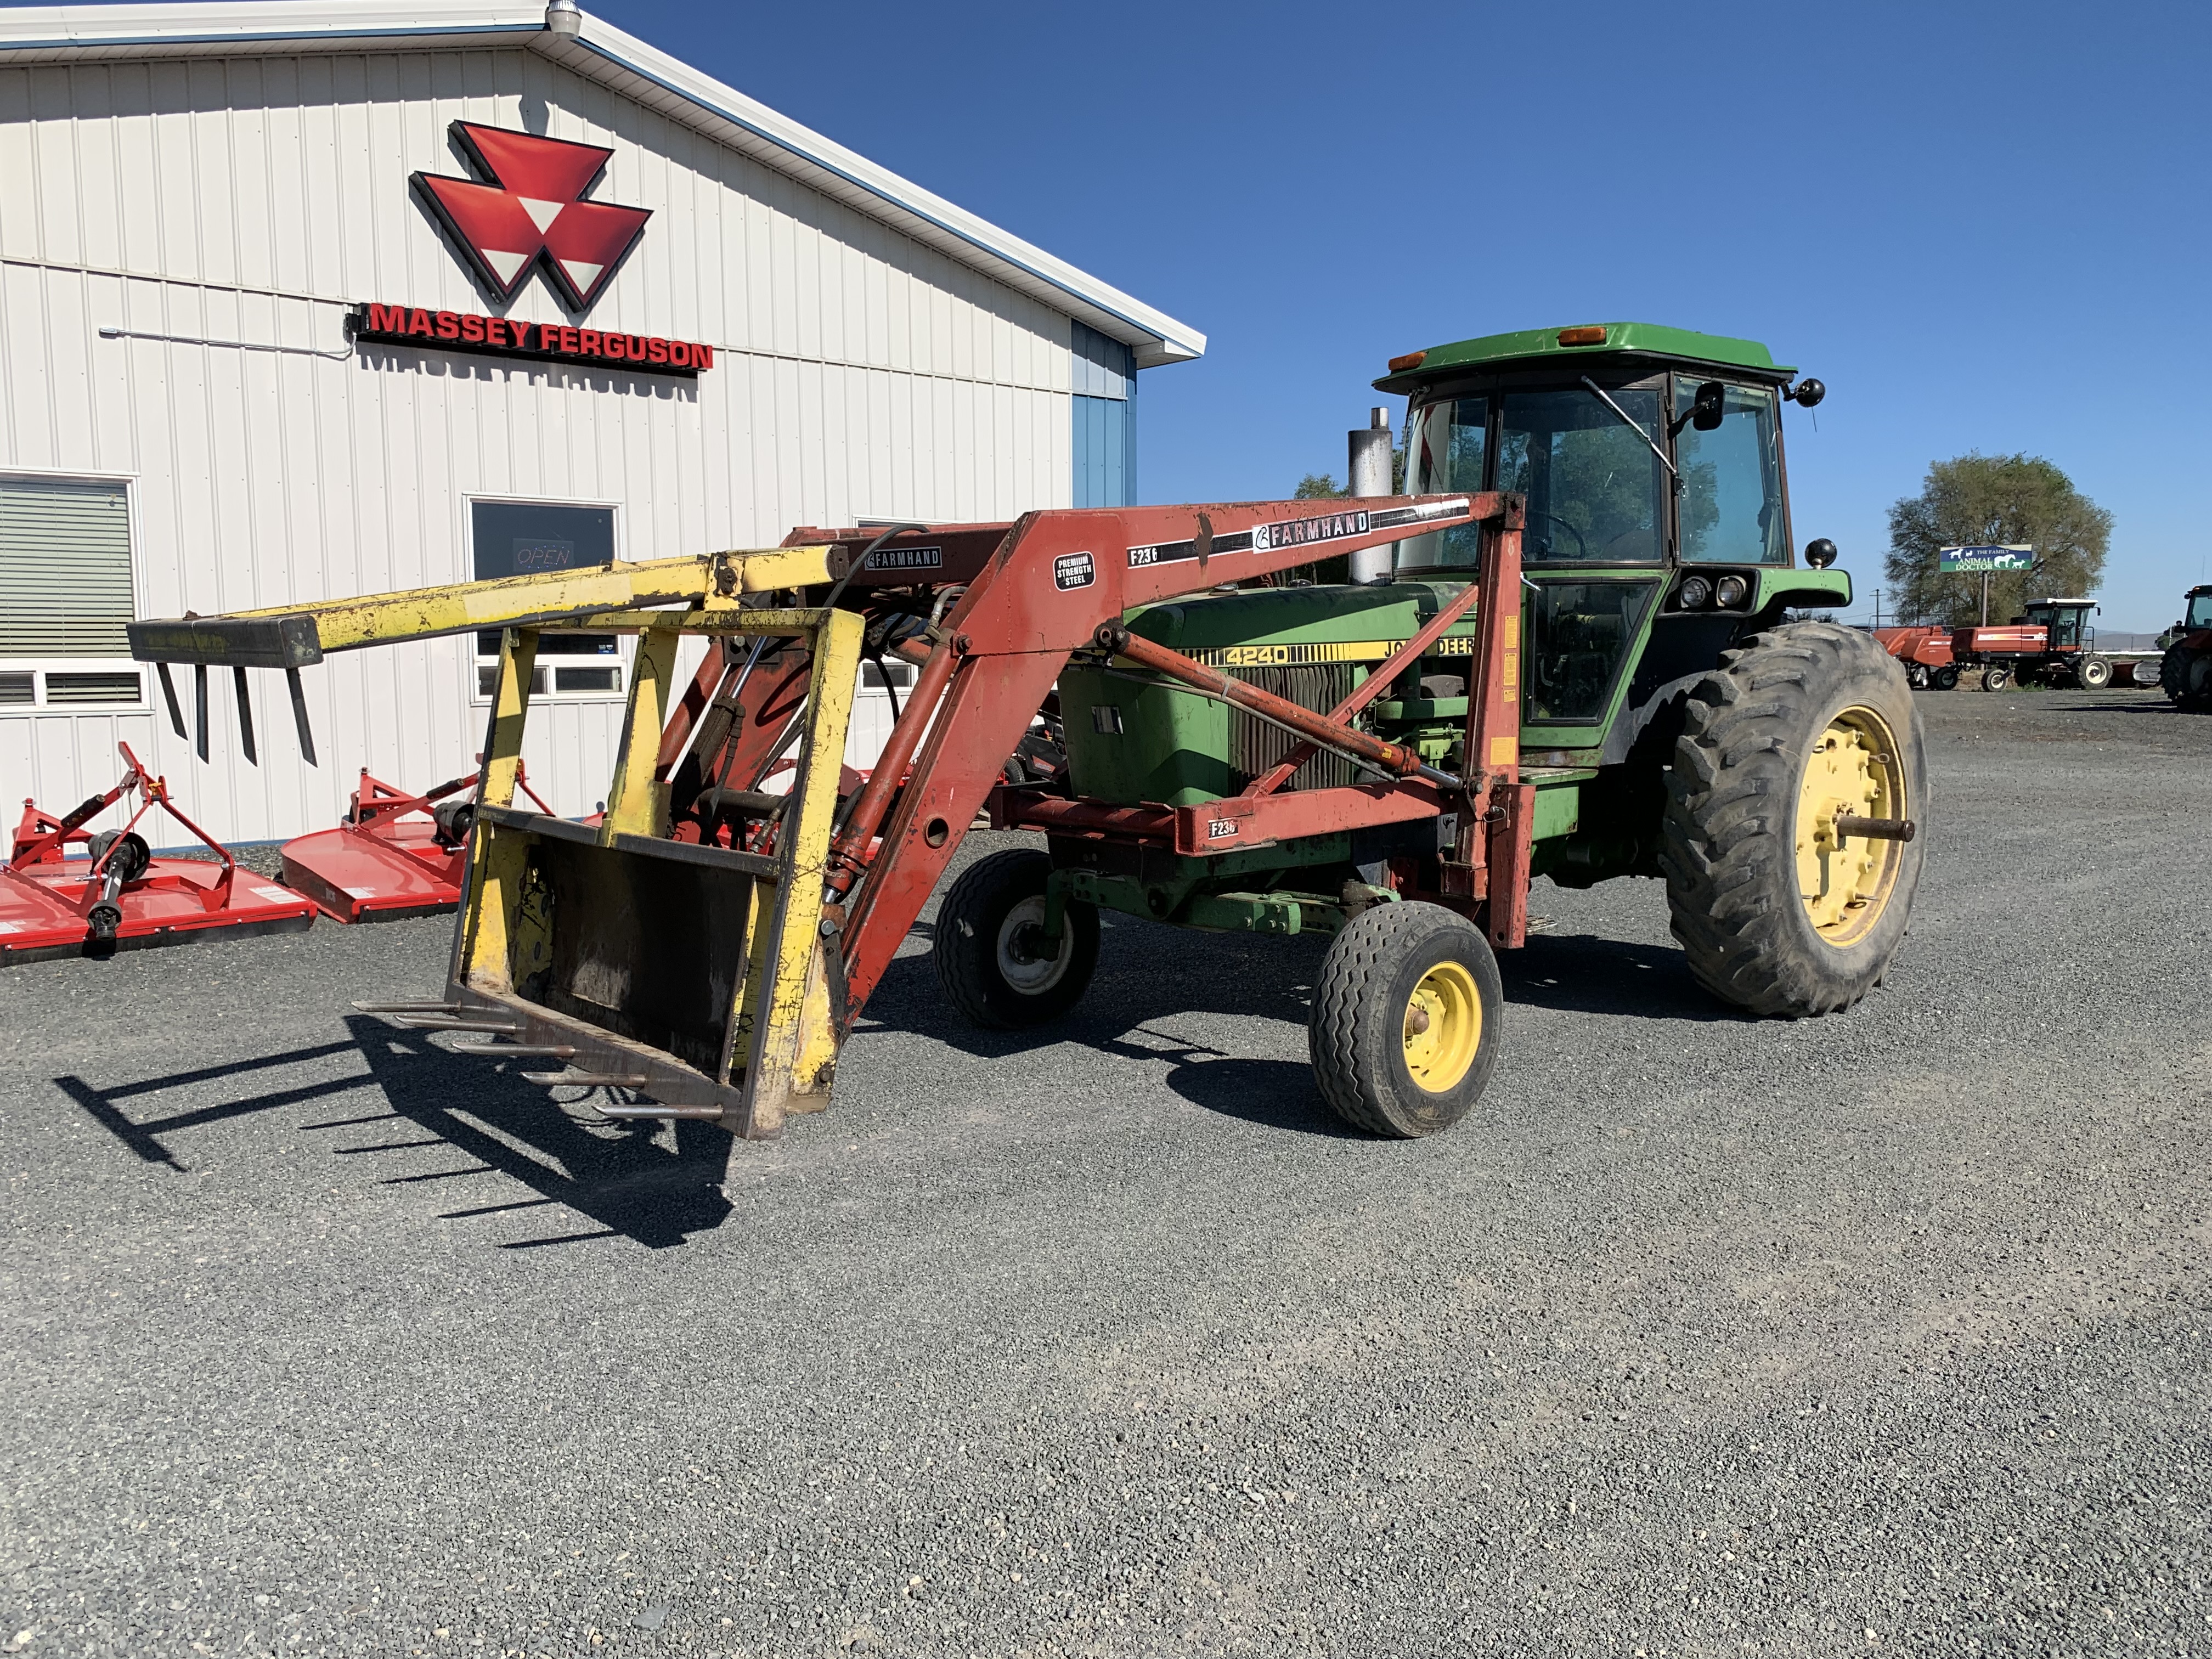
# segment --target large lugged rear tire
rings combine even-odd
[[[1926,789],[1921,724],[1903,671],[1867,634],[1824,623],[1801,623],[1764,632],[1734,651],[1692,693],[1671,772],[1662,865],[1667,878],[1673,928],[1697,980],[1717,996],[1756,1014],[1799,1018],[1849,1007],[1878,983],[1905,933],[1921,866],[1923,842],[1838,836],[1833,823],[1839,812],[1872,818],[1923,818]]]
[[[2160,687],[2178,708],[2191,712],[2212,712],[2212,653],[2193,650],[2180,643],[2169,647],[2160,661]]]
[[[1382,904],[1359,914],[1338,934],[1324,960],[1310,1017],[1310,1052],[1317,1085],[1330,1106],[1351,1124],[1379,1135],[1411,1139],[1449,1127],[1467,1115],[1480,1097],[1495,1066],[1504,997],[1495,959],[1483,934],[1465,919],[1443,907],[1419,901]]]
[[[1100,927],[1095,906],[1080,901],[1066,902],[1058,949],[1048,952],[1041,938],[1051,858],[1042,852],[1018,849],[996,854],[975,864],[957,880],[939,907],[933,955],[941,988],[956,1009],[972,1023],[985,1029],[1012,1030],[1040,1025],[1065,1014],[1081,996],[1097,965]]]

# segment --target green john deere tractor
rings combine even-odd
[[[1878,982],[1905,933],[1922,861],[1911,823],[1926,798],[1921,726],[1904,670],[1868,633],[1790,614],[1849,605],[1851,584],[1826,539],[1793,553],[1780,418],[1784,402],[1811,407],[1824,393],[1756,343],[1642,324],[1615,324],[1473,338],[1395,360],[1376,388],[1408,396],[1407,493],[1516,491],[1525,499],[1521,780],[1535,787],[1531,872],[1574,888],[1625,875],[1663,879],[1689,971],[1714,994],[1753,1014],[1798,1018],[1848,1008]],[[1107,840],[1053,836],[1048,853],[1008,853],[975,866],[948,896],[937,949],[941,979],[956,1006],[986,1025],[1036,1024],[1071,1006],[1095,961],[1098,908],[1201,928],[1338,935],[1315,996],[1314,1059],[1322,1091],[1347,1118],[1386,1133],[1425,1133],[1464,1115],[1488,1075],[1498,1029],[1498,976],[1480,931],[1443,906],[1408,898],[1438,888],[1437,819],[1198,858],[1126,854]],[[1366,585],[1252,586],[1139,609],[1125,618],[1129,630],[1316,711],[1328,711],[1477,574],[1477,532],[1468,527],[1401,542],[1388,579]],[[1292,737],[1237,707],[1079,655],[1059,682],[1073,793],[1104,802],[1184,805],[1236,794],[1290,753]],[[1476,618],[1471,612],[1366,709],[1364,727],[1460,774]],[[1352,760],[1324,752],[1304,762],[1293,789],[1363,782]],[[1344,1010],[1384,981],[1376,1053]],[[1005,920],[1024,904],[1046,922],[1024,935]]]

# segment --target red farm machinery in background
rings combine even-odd
[[[452,910],[458,903],[466,865],[466,842],[474,817],[475,772],[413,795],[376,779],[365,768],[340,825],[295,837],[283,848],[283,880],[334,921],[347,924],[398,920]],[[553,811],[530,787],[518,762],[516,785],[543,813]]]
[[[2087,599],[2047,599],[2027,604],[2022,616],[2006,624],[1953,627],[1924,625],[1877,628],[1872,631],[1887,651],[1903,663],[1914,689],[1954,690],[1966,670],[1979,669],[1984,690],[2002,691],[2013,684],[2066,686],[2086,690],[2155,685],[2158,682],[2158,653],[2100,650],[2087,618],[2100,607]]]
[[[127,745],[118,745],[126,769],[117,785],[58,817],[26,801],[6,865],[0,868],[0,964],[65,956],[100,956],[121,950],[188,942],[215,933],[301,932],[312,924],[316,908],[302,896],[246,869],[177,807],[164,780],[148,772]],[[156,806],[208,848],[213,858],[155,856],[138,827]],[[137,802],[122,827],[94,834],[82,827],[126,797]]]

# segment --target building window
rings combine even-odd
[[[121,482],[0,477],[0,710],[143,705],[143,675],[131,665],[125,625],[134,615],[128,492]]]
[[[477,501],[471,503],[471,541],[475,576],[485,580],[607,565],[615,559],[613,508],[539,502]],[[531,690],[532,697],[605,698],[622,695],[624,679],[617,635],[548,631],[541,633]],[[477,634],[477,696],[489,700],[495,686],[500,631],[486,630]]]
[[[1136,374],[1132,348],[1074,321],[1071,327],[1073,476],[1073,505],[1079,507],[1127,506],[1136,501],[1134,407]]]

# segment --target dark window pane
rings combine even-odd
[[[618,670],[610,667],[578,668],[563,666],[556,669],[555,679],[556,690],[568,692],[594,691],[611,692],[618,690]]]
[[[611,635],[565,633],[548,630],[540,634],[538,653],[541,659],[550,656],[612,656],[617,653],[617,637]],[[501,633],[497,630],[480,630],[477,635],[477,655],[495,658],[500,648]]]
[[[472,535],[475,577],[486,580],[609,564],[614,560],[613,509],[545,503],[478,501],[472,504]]]
[[[34,689],[33,676],[28,672],[0,673],[0,705],[13,704],[29,704],[34,702]]]

